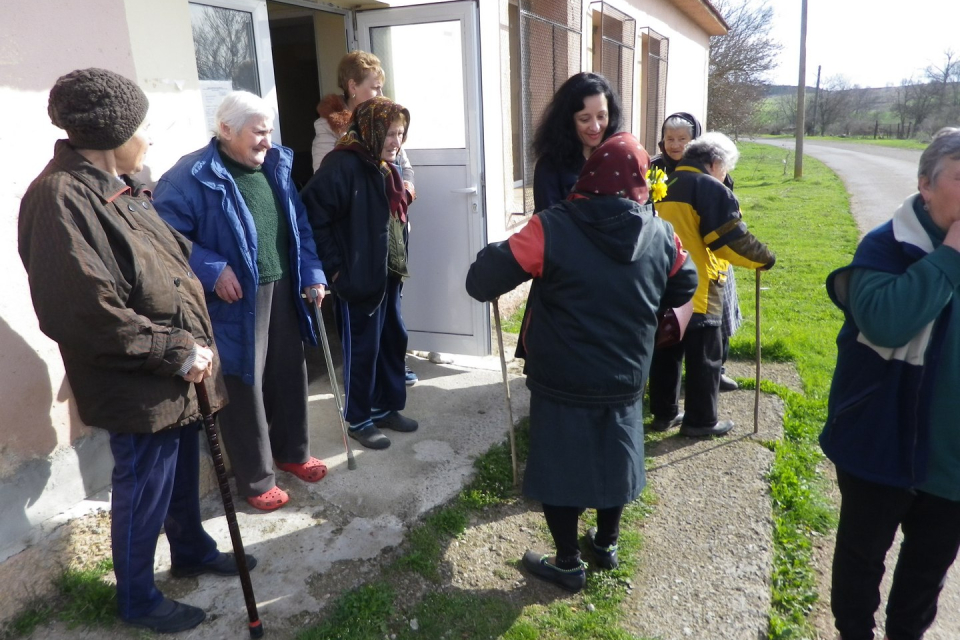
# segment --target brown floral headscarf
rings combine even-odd
[[[364,156],[379,168],[384,177],[391,213],[405,222],[408,200],[406,192],[399,169],[394,164],[383,161],[381,156],[387,132],[391,124],[402,115],[406,121],[403,140],[405,142],[410,123],[410,113],[406,108],[383,96],[377,96],[358,105],[355,109],[347,132],[338,142],[334,150],[350,151]]]

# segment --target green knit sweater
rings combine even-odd
[[[233,178],[243,199],[253,218],[257,237],[257,263],[259,275],[259,284],[265,284],[279,280],[286,276],[289,268],[289,236],[288,223],[281,203],[275,194],[260,166],[254,169],[239,164],[221,151],[221,156],[225,166]]]

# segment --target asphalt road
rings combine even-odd
[[[905,198],[917,191],[916,173],[922,151],[900,149],[848,142],[804,141],[804,153],[823,162],[842,179],[850,196],[852,213],[859,227],[861,236],[874,227],[888,220]],[[955,562],[939,600],[939,611],[936,621],[925,636],[925,640],[955,640],[960,637],[960,567]],[[901,538],[900,534],[887,559],[887,570],[882,589],[882,602],[878,618],[878,629],[883,627],[883,610]],[[825,618],[829,619],[828,593],[821,593],[823,599],[813,617],[820,618],[818,627],[824,626]],[[793,149],[795,145],[793,140],[756,140],[763,143]]]
[[[871,229],[890,219],[896,208],[910,195],[918,191],[916,174],[921,150],[901,149],[849,142],[833,142],[804,140],[804,153],[823,162],[839,175],[846,187],[851,199],[851,209],[859,228],[861,236]],[[795,140],[756,140],[763,143],[790,149],[795,147]]]

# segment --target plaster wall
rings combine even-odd
[[[85,426],[76,412],[58,349],[40,330],[33,310],[27,279],[17,251],[17,220],[20,200],[30,183],[50,160],[55,141],[66,135],[50,123],[46,109],[49,90],[59,76],[78,68],[104,67],[136,80],[149,96],[152,147],[147,157],[147,167],[140,179],[151,183],[180,156],[202,145],[206,139],[186,0],[159,3],[146,0],[14,0],[15,10],[6,10],[0,27],[0,98],[7,124],[0,129],[0,176],[0,270],[5,278],[0,304],[0,394],[3,410],[0,420],[0,563],[30,544],[36,526],[109,485],[112,461],[105,432]]]

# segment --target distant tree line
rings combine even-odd
[[[960,58],[954,50],[947,48],[940,63],[929,65],[914,77],[903,79],[899,85],[882,88],[864,88],[850,82],[841,74],[831,74],[815,89],[807,88],[805,110],[807,134],[927,139],[942,126],[960,126]],[[767,80],[767,74],[776,67],[781,45],[770,37],[773,13],[767,2],[758,3],[751,0],[721,0],[714,3],[729,26],[728,35],[711,38],[708,89],[707,127],[736,136],[748,133],[794,133],[797,104],[796,88],[785,88],[777,94]]]

